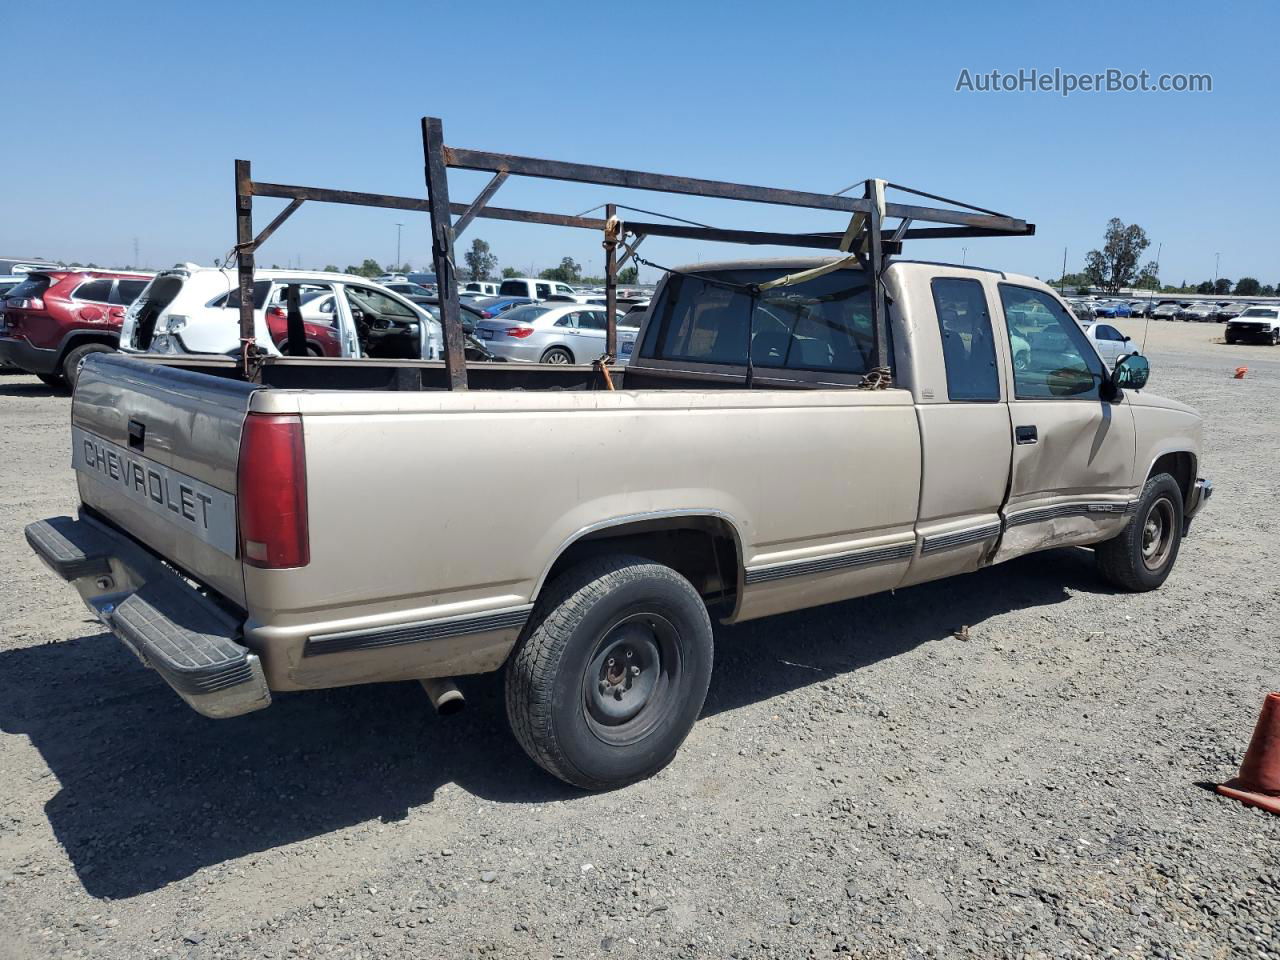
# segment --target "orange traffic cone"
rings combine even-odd
[[[1280,815],[1280,692],[1267,694],[1251,740],[1237,777],[1217,787],[1217,792],[1246,804]]]
[[[1241,366],[1236,368],[1234,375],[1234,379],[1244,379],[1248,370],[1247,366]]]

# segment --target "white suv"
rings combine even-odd
[[[439,324],[428,312],[376,282],[358,276],[310,271],[258,270],[254,280],[255,341],[270,354],[281,354],[267,312],[284,306],[288,285],[300,285],[305,323],[317,328],[328,327],[326,341],[335,344],[334,354],[349,357],[373,356],[404,359],[438,359],[443,341]],[[235,270],[204,267],[189,263],[158,273],[125,314],[119,348],[125,352],[232,354],[240,349],[238,278]],[[306,310],[309,302],[328,304],[327,314]]]

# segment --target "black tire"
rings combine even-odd
[[[1270,345],[1275,346],[1280,344],[1280,330],[1273,330],[1270,337]]]
[[[66,383],[61,375],[52,373],[48,374],[40,373],[36,375],[39,380],[51,387],[57,389],[62,389],[66,387]]]
[[[76,347],[68,352],[62,362],[62,376],[69,390],[74,391],[79,374],[86,359],[90,354],[114,352],[111,346],[100,343],[89,343]]]
[[[1158,474],[1148,479],[1134,516],[1118,536],[1097,546],[1095,553],[1099,571],[1112,585],[1134,592],[1148,591],[1160,587],[1168,577],[1178,556],[1183,528],[1183,497],[1177,482],[1169,474]]]
[[[545,351],[541,358],[541,362],[559,365],[566,364],[574,364],[574,359],[572,354],[568,349],[561,347],[552,347]]]
[[[612,789],[646,778],[669,764],[701,712],[713,668],[713,635],[705,604],[689,581],[670,568],[637,556],[615,555],[591,559],[565,572],[543,593],[526,634],[507,665],[505,684],[507,713],[512,730],[525,752],[546,771],[573,785],[590,790]]]

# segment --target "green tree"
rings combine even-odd
[[[1118,218],[1113,218],[1108,222],[1102,250],[1090,250],[1086,257],[1084,273],[1092,286],[1099,286],[1109,293],[1116,293],[1120,288],[1131,286],[1137,275],[1139,258],[1149,245],[1149,241],[1144,230],[1136,224],[1127,225]]]
[[[1276,292],[1275,288],[1269,284],[1262,286],[1259,292],[1259,296],[1274,296]]]
[[[487,280],[498,267],[498,259],[491,251],[490,245],[478,237],[473,239],[471,246],[464,258],[470,280]]]
[[[558,267],[544,270],[539,274],[539,278],[571,284],[578,282],[581,278],[581,265],[574,261],[571,257],[565,256]]]
[[[1250,277],[1242,277],[1235,285],[1235,293],[1240,296],[1258,296],[1262,295],[1262,287],[1260,283],[1257,279]]]
[[[1214,285],[1212,281],[1208,281],[1206,280],[1196,285],[1194,292],[1198,294],[1213,294],[1214,290]]]
[[[513,267],[509,266],[502,269],[501,274],[502,279],[515,278],[520,276],[520,271]]]
[[[1213,293],[1220,295],[1224,295],[1230,293],[1232,285],[1231,280],[1224,278],[1218,278],[1215,282]]]
[[[617,278],[618,282],[625,285],[633,285],[638,283],[638,268],[635,266],[629,266],[618,271]]]
[[[371,278],[381,275],[384,271],[377,261],[371,258],[366,258],[360,266],[348,265],[344,272],[349,274]]]
[[[328,264],[323,267],[323,272],[327,272],[336,273],[341,272],[338,266],[333,264]]]
[[[1158,264],[1154,261],[1150,261],[1143,266],[1135,283],[1136,287],[1143,289],[1157,289],[1160,285],[1158,277]]]

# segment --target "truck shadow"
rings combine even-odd
[[[582,796],[537,769],[522,753],[507,729],[499,674],[467,680],[468,711],[447,719],[435,716],[418,684],[404,683],[279,696],[270,710],[219,722],[196,715],[108,634],[96,633],[79,639],[0,652],[0,731],[28,737],[48,767],[27,770],[26,780],[34,785],[51,773],[59,784],[44,812],[89,895],[116,900],[152,891],[210,865],[365,822],[398,820],[433,800],[437,787],[452,782],[483,798],[508,803],[546,803]],[[1088,555],[1058,552],[1013,562],[1002,569],[729,628],[718,627],[717,668],[704,714],[720,713],[874,663],[1012,609],[1065,601],[1068,589],[1101,590]]]
[[[5,377],[0,377],[0,396],[21,397],[43,397],[69,396],[65,389],[51,387],[38,380],[15,380]]]

